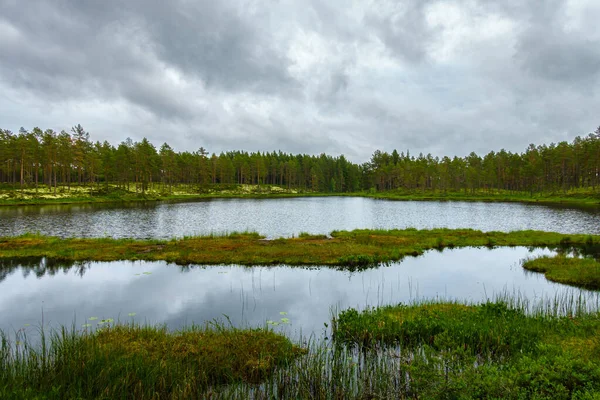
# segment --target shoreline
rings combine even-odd
[[[498,192],[494,193],[484,192],[467,193],[461,192],[400,192],[396,191],[380,192],[359,192],[337,193],[307,192],[284,189],[274,186],[239,185],[231,190],[227,189],[223,190],[219,189],[198,193],[180,191],[174,194],[168,194],[152,191],[144,194],[122,190],[110,190],[105,194],[95,195],[92,187],[77,188],[72,195],[61,195],[57,197],[51,194],[37,194],[29,188],[27,194],[19,193],[18,189],[0,192],[0,207],[84,204],[111,204],[196,201],[222,199],[271,199],[321,197],[358,197],[394,201],[453,201],[476,202],[498,202],[595,208],[600,208],[600,193],[590,192],[576,192],[559,195],[552,193],[535,194]]]

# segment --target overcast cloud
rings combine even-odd
[[[570,140],[594,130],[600,123],[600,3],[596,0],[483,0],[445,1],[423,0],[322,1],[314,0],[0,0],[0,128],[18,131],[19,127],[62,130],[81,122],[95,140],[107,140],[116,145],[127,137],[138,140],[145,136],[158,147],[166,141],[179,151],[194,151],[203,146],[211,152],[234,150],[343,154],[355,162],[366,162],[375,149],[462,156],[474,151],[482,155],[492,150],[523,151],[530,142],[538,144]]]

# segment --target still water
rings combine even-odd
[[[72,267],[53,269],[41,264],[26,266],[5,262],[0,271],[0,330],[11,333],[23,329],[35,337],[43,320],[44,326],[78,326],[89,322],[95,326],[99,320],[107,318],[153,324],[166,324],[171,330],[194,322],[199,324],[216,319],[223,321],[226,314],[235,326],[265,326],[269,320],[281,324],[275,327],[295,337],[312,335],[322,338],[333,311],[352,307],[361,308],[424,299],[455,299],[476,302],[492,299],[499,294],[518,295],[534,302],[544,298],[552,299],[573,294],[589,297],[591,302],[598,302],[598,292],[583,291],[547,281],[542,274],[530,273],[521,268],[522,258],[552,253],[548,250],[518,247],[491,249],[467,248],[428,252],[419,257],[409,257],[400,262],[360,272],[343,272],[324,267],[308,269],[287,266],[269,267],[212,266],[204,267],[182,267],[161,262],[91,262]],[[282,323],[282,318],[288,318],[290,323]],[[91,316],[99,319],[90,321]]]
[[[580,209],[509,203],[391,201],[363,198],[326,197],[318,198],[256,199],[220,199],[194,202],[111,205],[65,205],[8,207],[0,208],[0,237],[32,232],[62,237],[169,238],[185,236],[248,230],[258,232],[270,238],[287,237],[303,232],[315,234],[327,234],[334,230],[349,230],[361,228],[380,228],[385,229],[414,227],[420,229],[444,227],[449,228],[471,228],[486,231],[507,231],[527,229],[573,233],[600,234],[600,209]]]

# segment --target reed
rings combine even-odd
[[[34,348],[21,336],[18,347],[2,332],[0,355],[0,398],[23,399],[197,399],[392,399],[416,398],[443,399],[496,398],[511,399],[593,399],[600,393],[600,316],[598,309],[575,293],[533,303],[519,295],[503,294],[484,303],[421,300],[406,304],[357,311],[352,309],[335,312],[333,316],[333,340],[311,337],[301,347],[267,329],[238,329],[220,324],[186,328],[178,332],[168,332],[165,328],[130,325],[114,325],[96,332],[63,328],[46,336],[42,330],[42,344]]]
[[[197,398],[221,385],[243,382],[253,384],[266,379],[276,367],[304,353],[302,349],[283,336],[268,329],[238,329],[215,322],[202,326],[194,326],[175,332],[170,332],[164,327],[144,326],[133,324],[107,324],[102,329],[84,330],[62,328],[47,335],[41,328],[40,344],[33,346],[21,333],[13,343],[2,333],[2,348],[0,352],[0,398],[109,398],[113,399],[124,398],[149,399],[154,398]]]

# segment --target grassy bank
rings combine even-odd
[[[30,234],[14,237],[0,237],[0,259],[29,258],[47,257],[57,261],[71,262],[75,261],[160,260],[180,264],[204,264],[275,265],[279,264],[339,266],[348,269],[358,269],[397,260],[409,255],[419,255],[430,249],[475,246],[543,246],[554,247],[583,246],[594,247],[600,243],[600,235],[569,235],[542,231],[484,232],[468,229],[439,229],[427,230],[406,229],[402,230],[371,230],[333,231],[330,236],[302,234],[296,238],[265,240],[257,233],[235,233],[225,236],[206,236],[167,240],[140,240],[101,238],[95,239],[59,238]]]
[[[600,290],[600,262],[592,258],[567,257],[564,255],[551,256],[546,256],[525,260],[523,267],[530,271],[544,273],[546,278],[552,281],[593,290]]]
[[[288,188],[275,185],[216,184],[190,186],[176,185],[168,189],[161,185],[156,185],[143,191],[132,183],[129,188],[114,185],[104,186],[83,186],[61,187],[56,191],[52,188],[42,187],[21,189],[17,187],[0,186],[0,206],[93,203],[116,203],[170,201],[188,201],[223,198],[271,198],[341,196],[348,197],[363,197],[402,201],[464,201],[487,202],[512,202],[542,204],[561,204],[569,206],[600,207],[600,193],[592,190],[574,190],[566,192],[550,192],[540,193],[516,192],[497,190],[448,192],[430,190],[426,191],[416,190],[412,191],[398,190],[377,192],[367,191],[348,193],[321,193],[307,190]]]
[[[237,329],[214,324],[203,327],[191,327],[178,332],[169,332],[164,328],[134,325],[122,325],[108,326],[92,332],[63,329],[43,338],[42,344],[35,348],[23,340],[16,344],[10,344],[4,334],[0,354],[0,398],[21,399],[43,398],[54,399],[92,399],[97,398],[114,399],[199,398],[210,395],[211,389],[220,385],[246,383],[258,383],[268,378],[278,365],[287,364],[306,351],[294,345],[285,337],[266,329]]]
[[[587,307],[576,298],[565,297],[532,309],[519,300],[502,299],[482,304],[443,302],[425,302],[372,309],[361,312],[351,309],[333,316],[333,340],[309,341],[304,349],[298,348],[284,337],[265,330],[209,329],[187,329],[173,335],[161,329],[118,325],[94,334],[64,332],[53,335],[43,350],[24,349],[14,355],[4,347],[0,359],[0,397],[22,399],[94,399],[98,398],[175,399],[207,398],[216,399],[460,399],[482,398],[499,399],[594,399],[600,394],[600,313],[584,311]]]
[[[143,191],[132,183],[129,188],[110,184],[110,186],[74,185],[69,188],[61,187],[56,191],[52,188],[42,187],[21,189],[17,187],[0,186],[0,206],[93,203],[119,203],[169,201],[188,201],[217,198],[257,198],[296,197],[314,194],[286,188],[275,185],[249,185],[239,184],[190,186],[176,185],[170,188],[166,188],[161,185],[155,185]]]
[[[591,207],[600,207],[600,192],[595,191],[591,190],[575,190],[563,192],[544,192],[540,193],[516,192],[501,190],[485,190],[453,192],[435,191],[387,191],[365,194],[369,197],[392,200],[417,201],[448,201],[503,202],[512,202],[532,204],[540,204]]]
[[[389,372],[384,372],[384,376],[378,379],[386,382],[384,395],[399,398],[439,398],[444,399],[475,398],[520,399],[586,399],[597,398],[600,393],[600,317],[598,313],[575,312],[568,315],[560,315],[556,310],[569,305],[561,304],[552,311],[546,306],[531,314],[513,302],[497,301],[483,304],[471,305],[461,303],[439,302],[382,307],[361,312],[351,309],[338,314],[333,325],[335,342],[357,347],[364,352],[390,352],[399,359],[395,364],[401,373],[394,382]]]

